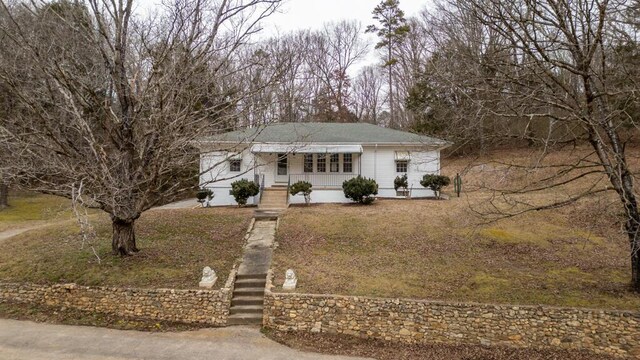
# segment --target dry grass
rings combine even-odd
[[[122,258],[111,255],[111,227],[108,217],[104,214],[93,215],[93,222],[97,231],[96,248],[102,260],[99,265],[89,246],[82,248],[77,225],[72,222],[66,222],[21,234],[0,243],[0,280],[13,282],[24,281],[39,283],[73,282],[85,285],[105,285],[139,287],[196,288],[204,266],[210,266],[217,272],[219,279],[216,286],[222,286],[226,280],[235,260],[241,256],[244,235],[252,215],[250,209],[219,209],[161,210],[147,211],[136,223],[136,236],[141,252],[131,257]]]
[[[19,228],[45,224],[49,222],[69,220],[73,219],[73,214],[71,210],[71,201],[61,197],[24,192],[12,194],[9,198],[9,208],[0,210],[0,232]]]
[[[488,223],[471,209],[481,209],[492,195],[485,191],[477,190],[447,201],[423,200],[380,200],[369,206],[329,204],[305,208],[290,208],[282,219],[277,239],[280,245],[273,258],[277,284],[281,284],[285,268],[294,268],[299,276],[298,290],[304,292],[487,302],[634,309],[640,308],[640,296],[629,291],[630,271],[628,242],[621,230],[614,197],[606,195],[584,199],[572,205],[558,209],[532,213]],[[469,189],[479,189],[482,182],[498,183],[497,177],[505,178],[504,183],[520,185],[529,180],[510,169],[513,175],[498,172],[471,171],[464,177]],[[563,189],[526,195],[526,200],[533,203],[543,203],[565,197]],[[444,174],[453,174],[463,167],[464,159],[459,159],[444,166]],[[509,153],[509,160],[517,159],[517,154]],[[517,180],[509,181],[511,175]]]

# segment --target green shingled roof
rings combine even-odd
[[[269,125],[235,131],[200,139],[205,142],[264,143],[301,143],[354,144],[391,144],[424,145],[444,147],[450,144],[443,140],[413,133],[385,128],[371,124],[361,123],[277,123]]]

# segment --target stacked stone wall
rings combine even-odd
[[[404,299],[392,299],[346,296],[267,292],[265,296],[264,325],[282,331],[296,331],[337,333],[369,338],[413,343],[476,344],[539,348],[552,347],[571,349],[581,349],[624,357],[640,358],[640,313],[635,312],[537,306],[496,305],[469,303],[453,303]]]
[[[89,312],[110,314],[130,318],[205,324],[216,326],[226,326],[235,275],[233,271],[224,287],[218,290],[198,289],[189,290],[167,289],[140,289],[109,287],[90,287],[73,284],[58,284],[52,285],[0,283],[0,302],[6,302],[42,305],[71,308]]]

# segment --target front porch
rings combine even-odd
[[[300,174],[290,174],[288,184],[293,184],[299,181],[305,181],[311,183],[314,190],[341,190],[343,182],[358,176],[360,174],[352,173],[331,173],[327,174],[317,173],[302,173]]]
[[[260,166],[256,168],[256,175],[262,179],[262,186],[268,188],[275,185],[288,186],[299,181],[305,181],[311,183],[314,190],[341,190],[343,182],[361,174],[361,148],[347,147],[342,148],[334,146],[331,150],[335,152],[315,153],[298,151],[289,153],[253,152]],[[314,151],[323,150],[313,148]]]

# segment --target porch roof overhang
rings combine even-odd
[[[254,144],[251,148],[251,153],[331,153],[356,153],[360,154],[363,153],[363,149],[361,145],[330,145],[308,144]]]

